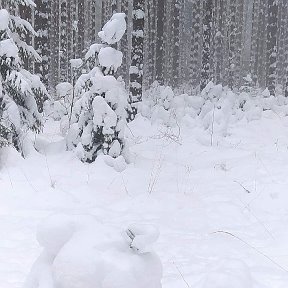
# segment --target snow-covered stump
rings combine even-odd
[[[125,230],[121,232],[114,227],[101,224],[93,216],[68,216],[54,215],[45,220],[39,225],[37,235],[39,243],[44,249],[34,264],[23,288],[143,288],[161,288],[162,266],[160,259],[153,250],[153,246],[159,235],[158,229],[151,225],[145,224],[135,224],[131,225]]]

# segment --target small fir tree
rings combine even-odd
[[[13,145],[24,157],[23,144],[23,138],[25,131],[32,130],[36,132],[40,131],[42,124],[42,117],[40,113],[42,109],[44,101],[49,98],[45,87],[38,76],[32,74],[23,68],[24,59],[30,58],[35,61],[41,61],[40,57],[34,49],[25,42],[29,34],[35,35],[35,32],[29,22],[9,13],[7,10],[3,9],[0,12],[0,103],[0,147],[8,145]],[[19,5],[35,6],[34,2],[30,0],[15,0],[10,3],[11,10],[15,12]]]
[[[85,58],[89,72],[81,75],[77,81],[75,87],[75,96],[77,100],[72,111],[71,124],[67,137],[67,145],[68,149],[72,149],[76,148],[78,155],[82,161],[90,163],[94,161],[100,153],[116,158],[122,154],[125,149],[124,136],[124,129],[126,124],[127,96],[123,83],[115,78],[115,73],[122,63],[122,53],[109,46],[114,44],[120,41],[126,30],[125,13],[115,13],[99,34],[103,44],[92,44]]]

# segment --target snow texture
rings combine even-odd
[[[5,40],[1,40],[0,43],[0,57],[5,57],[10,58],[12,57],[16,59],[17,60],[19,60],[18,53],[19,52],[18,47],[17,47],[12,39],[7,39]]]
[[[122,237],[120,232],[112,226],[102,224],[91,216],[78,216],[54,215],[45,220],[39,225],[37,235],[38,240],[43,249],[42,253],[36,261],[26,282],[25,288],[40,288],[45,282],[45,287],[50,288],[55,288],[59,287],[64,288],[115,288],[144,288],[148,287],[155,288],[161,288],[162,266],[159,258],[152,249],[151,244],[158,238],[154,236],[155,228],[148,225],[138,224],[134,224],[127,229],[135,236],[133,242],[126,234],[127,241]],[[141,247],[150,246],[149,252],[138,252],[133,244],[140,236]],[[122,233],[127,234],[127,230]]]
[[[89,48],[88,52],[85,55],[85,60],[87,60],[92,57],[95,57],[96,54],[97,56],[100,50],[103,46],[103,44],[92,44]]]
[[[82,59],[72,59],[69,61],[72,68],[75,69],[79,69],[83,64],[83,63]]]
[[[108,68],[108,70],[112,69],[116,72],[118,68],[122,65],[122,60],[123,56],[122,52],[119,51],[111,47],[105,47],[100,49],[98,57],[99,61],[99,64],[103,67]]]
[[[114,159],[107,155],[100,155],[94,163],[88,165],[79,161],[74,152],[66,151],[65,140],[61,135],[58,121],[47,119],[43,134],[36,139],[38,153],[34,152],[24,160],[8,146],[0,150],[0,223],[1,227],[0,264],[0,284],[6,288],[21,288],[33,262],[38,258],[27,280],[28,287],[53,287],[57,278],[59,285],[78,285],[80,277],[89,288],[90,281],[100,281],[104,287],[129,287],[126,282],[133,283],[137,274],[146,287],[150,272],[142,273],[144,269],[152,267],[142,251],[149,251],[152,244],[163,265],[162,288],[194,287],[199,288],[272,288],[287,288],[288,278],[287,186],[288,100],[282,95],[275,95],[272,109],[264,110],[262,90],[236,93],[223,88],[219,98],[215,97],[220,87],[210,89],[206,101],[197,93],[178,93],[169,88],[154,84],[153,88],[145,93],[144,101],[147,106],[147,117],[138,115],[125,132],[125,137],[130,145],[132,163],[128,164],[119,157]],[[161,115],[152,119],[151,115],[159,108],[170,116],[165,124]],[[115,171],[117,161],[126,165],[125,170]],[[43,221],[46,217],[60,211],[69,215],[50,217]],[[41,248],[35,239],[35,232],[39,222],[38,237]],[[146,225],[130,225],[130,223],[149,223],[150,229],[145,229]],[[109,277],[103,280],[109,265]],[[153,227],[159,227],[161,234],[155,243],[159,231]],[[78,123],[73,123],[72,128],[79,129]],[[148,237],[141,231],[151,231]],[[213,112],[214,116],[214,129],[212,134]],[[139,263],[142,268],[136,272]],[[95,215],[82,217],[82,214]],[[117,95],[112,92],[111,99]]]
[[[10,19],[8,11],[5,9],[1,9],[0,12],[0,31],[4,31],[8,29],[8,27]]]

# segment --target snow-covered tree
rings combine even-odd
[[[92,69],[87,73],[80,76],[75,85],[75,95],[78,99],[75,104],[72,112],[71,125],[67,138],[67,145],[68,149],[72,149],[76,148],[78,155],[82,161],[90,163],[94,161],[100,153],[116,158],[122,154],[125,148],[124,137],[124,130],[126,123],[127,95],[123,83],[115,78],[114,74],[120,66],[122,62],[122,53],[114,48],[108,46],[114,44],[120,41],[126,30],[125,13],[116,13],[112,17],[104,26],[101,32],[98,34],[104,44],[93,44],[90,48],[85,57],[89,65]],[[91,67],[91,63],[94,63],[94,68]]]
[[[40,131],[42,124],[42,118],[40,112],[43,106],[43,102],[48,98],[48,94],[39,77],[31,73],[23,68],[23,59],[29,57],[37,61],[41,61],[40,57],[34,49],[25,42],[27,34],[36,35],[32,27],[27,21],[22,19],[18,16],[11,14],[3,8],[0,12],[0,105],[0,147],[4,145],[12,145],[20,152],[24,155],[23,146],[22,144],[24,133],[28,128],[36,132]],[[16,1],[10,1],[10,7],[17,8],[19,4],[30,6],[35,6],[34,2],[30,0],[18,0]]]

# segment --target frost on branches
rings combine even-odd
[[[7,10],[3,9],[0,12],[0,97],[0,147],[11,145],[24,155],[22,143],[25,130],[32,130],[38,133],[42,125],[41,113],[43,110],[43,103],[49,97],[45,87],[41,82],[39,77],[32,74],[23,68],[23,64],[24,58],[29,58],[36,61],[41,61],[40,57],[33,48],[24,41],[29,33],[36,35],[31,25],[26,21],[17,16],[11,15]],[[31,1],[22,1],[11,1],[11,5],[16,6],[20,4],[30,6],[35,4]]]
[[[103,44],[93,44],[87,53],[85,59],[87,63],[87,67],[91,68],[90,72],[81,75],[77,81],[75,87],[76,102],[73,109],[67,139],[67,145],[68,149],[76,149],[79,158],[84,162],[92,163],[100,153],[116,158],[124,154],[125,149],[124,140],[124,130],[126,123],[127,95],[123,83],[115,78],[114,74],[122,63],[122,53],[106,44],[114,44],[121,39],[126,29],[125,14],[121,13],[115,13],[99,34]]]

